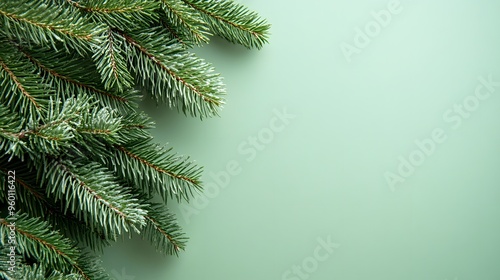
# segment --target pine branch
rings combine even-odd
[[[189,113],[194,116],[206,117],[218,114],[217,110],[223,103],[221,96],[225,91],[220,75],[216,73],[211,65],[189,53],[179,44],[170,41],[166,46],[162,38],[167,36],[164,30],[154,28],[147,30],[143,30],[128,34],[122,31],[116,30],[129,43],[131,56],[130,66],[138,82],[151,91],[151,95],[159,102],[168,104],[172,107],[180,107],[185,114]]]
[[[105,90],[101,83],[97,83],[95,77],[98,73],[96,68],[91,60],[86,59],[73,55],[62,52],[57,52],[50,48],[46,48],[28,49],[16,43],[16,46],[21,53],[33,63],[42,77],[45,84],[50,84],[62,98],[74,97],[76,95],[85,95],[92,96],[99,101],[101,106],[115,108],[123,112],[129,112],[134,110],[136,106],[136,102],[140,97],[135,90],[127,90],[119,94],[112,91]]]
[[[10,254],[10,244],[6,243],[3,239],[0,238],[0,279],[7,280],[30,279],[28,278],[23,278],[23,274],[22,270],[24,270],[24,260],[20,255],[16,258],[14,263],[16,268],[15,270],[8,270],[12,266],[9,254]]]
[[[19,264],[16,268],[14,275],[8,275],[12,273],[5,273],[3,276],[0,272],[0,277],[2,276],[8,280],[17,280],[21,279],[30,280],[81,280],[80,275],[72,273],[68,274],[64,274],[58,271],[54,270],[50,270],[50,271],[42,266],[35,264],[33,265]]]
[[[145,114],[135,113],[123,116],[120,116],[113,111],[107,108],[100,109],[82,113],[82,118],[80,123],[76,130],[78,133],[75,145],[79,150],[84,151],[88,156],[92,155],[95,157],[106,157],[113,156],[113,150],[112,145],[119,145],[130,142],[148,140],[152,136],[145,130],[153,127],[154,123]]]
[[[44,260],[44,265],[46,268],[50,267],[59,271],[68,272],[78,266],[75,260],[78,256],[79,252],[71,241],[65,238],[57,232],[52,231],[48,223],[36,218],[30,218],[25,214],[20,214],[15,221],[15,227],[10,227],[8,222],[4,219],[0,219],[0,238],[4,243],[11,230],[15,231],[16,249],[20,255],[40,260]]]
[[[161,15],[164,26],[166,26],[169,32],[180,42],[188,46],[197,45],[210,42],[208,36],[211,35],[205,22],[199,13],[191,7],[181,1],[175,0],[161,0],[161,8],[163,12]]]
[[[158,16],[156,11],[159,6],[156,0],[116,0],[112,1],[92,0],[82,0],[78,1],[72,0],[66,0],[67,2],[83,11],[87,15],[96,23],[104,23],[109,26],[114,28],[125,29],[135,25],[148,26],[153,22],[158,22]]]
[[[260,49],[268,41],[270,25],[256,13],[248,9],[244,6],[229,0],[182,0],[191,7],[200,12],[212,31],[216,34],[234,43],[240,44],[248,48],[255,48]]]
[[[144,230],[142,233],[143,238],[148,239],[155,247],[160,252],[171,255],[178,255],[178,252],[185,249],[187,239],[182,232],[180,227],[177,223],[174,215],[168,212],[166,208],[158,204],[151,203],[151,206],[147,207],[148,213],[146,217],[147,222]]]
[[[5,219],[0,219],[0,238],[2,245],[6,243],[7,237],[11,230],[15,231],[16,250],[22,257],[38,260],[44,262],[38,263],[44,269],[49,271],[56,277],[60,277],[62,273],[74,278],[77,274],[79,280],[105,280],[109,279],[97,262],[93,260],[90,256],[79,251],[74,244],[69,239],[65,238],[57,231],[53,231],[48,223],[37,218],[30,218],[25,213],[17,216],[15,223],[15,227],[11,227]]]
[[[122,129],[122,118],[113,111],[106,107],[99,110],[95,109],[87,112],[82,112],[82,118],[80,123],[76,130],[78,134],[76,141],[77,145],[82,147],[85,151],[89,152],[97,156],[102,156],[109,155],[108,146],[114,144],[123,142],[119,133]]]
[[[15,88],[21,93],[23,98],[27,99],[28,102],[29,100],[29,106],[25,106],[28,107],[34,107],[34,112],[36,110],[38,114],[41,107],[41,106],[35,99],[30,92],[27,91],[26,86],[21,83],[22,78],[17,75],[11,70],[9,66],[7,66],[4,59],[0,57],[0,65],[2,72],[1,72],[4,79],[9,78],[12,85],[11,88]],[[9,101],[10,102],[12,101],[12,97]],[[5,92],[3,94],[7,95]],[[19,65],[14,65],[17,66],[21,66]],[[23,113],[25,112],[20,112]]]
[[[44,155],[58,155],[67,152],[70,150],[76,151],[72,142],[75,135],[75,129],[79,124],[81,117],[80,112],[88,110],[93,104],[88,97],[82,96],[78,99],[68,99],[63,103],[58,100],[50,100],[48,107],[45,114],[41,116],[39,120],[35,121],[31,120],[26,124],[26,128],[14,135],[23,143],[30,157],[38,158]]]
[[[186,47],[190,47],[191,46],[191,42],[184,42],[180,35],[176,33],[179,31],[176,31],[172,24],[165,19],[166,17],[165,15],[161,15],[161,25],[166,29],[167,33],[166,33],[168,37],[165,37]]]
[[[75,136],[75,126],[77,126],[81,118],[80,111],[88,109],[89,105],[89,98],[82,97],[80,100],[69,99],[62,103],[58,100],[50,102],[46,116],[42,117],[41,121],[37,122],[29,122],[27,129],[20,133],[19,137],[26,142],[28,147],[32,154],[36,156],[35,153],[41,153],[51,155],[58,155],[73,147],[72,143]]]
[[[73,215],[63,213],[58,205],[46,195],[45,188],[40,187],[37,183],[36,171],[31,167],[34,165],[27,160],[22,162],[15,158],[10,160],[5,156],[0,158],[0,189],[5,190],[7,186],[1,184],[7,182],[8,172],[14,169],[15,173],[15,181],[17,201],[17,207],[22,213],[26,213],[31,217],[38,217],[43,218],[50,223],[53,228],[59,230],[61,233],[75,241],[81,242],[85,246],[89,246],[91,249],[101,251],[104,247],[109,246],[109,241],[116,240],[116,238],[106,239],[103,232],[95,228],[93,229]],[[7,190],[0,193],[0,201],[6,201],[7,198],[2,196],[7,194]]]
[[[200,180],[201,168],[195,165],[186,158],[178,156],[171,152],[171,148],[167,150],[157,145],[148,140],[141,140],[135,142],[114,146],[114,152],[113,156],[100,158],[95,160],[100,160],[111,170],[120,177],[135,187],[147,193],[157,192],[166,202],[168,198],[180,200],[188,200],[192,196],[193,192],[201,189]]]
[[[82,118],[81,125],[77,128],[77,132],[83,135],[91,135],[95,137],[99,137],[105,139],[105,141],[112,144],[121,141],[116,135],[122,127],[121,121],[121,117],[116,116],[111,109],[107,108],[103,108],[99,110],[94,110],[87,112],[82,113]]]
[[[134,84],[132,75],[129,73],[125,56],[124,44],[125,44],[121,37],[117,37],[112,31],[111,28],[108,28],[106,39],[103,46],[95,50],[93,58],[96,63],[97,69],[100,74],[106,90],[108,90],[116,88],[118,92],[122,92],[127,89],[131,88]]]
[[[102,253],[104,248],[110,246],[112,241],[117,241],[117,235],[111,236],[106,236],[105,232],[98,228],[93,228],[82,221],[72,214],[66,213],[67,214],[62,213],[60,209],[55,207],[52,203],[51,208],[48,208],[45,215],[37,215],[37,217],[45,218],[53,227],[61,232],[65,236],[78,243],[82,248],[89,248],[95,251]]]
[[[0,102],[14,109],[21,115],[26,116],[31,120],[37,120],[42,114],[48,102],[47,96],[52,92],[48,86],[39,82],[38,76],[34,73],[34,69],[29,61],[23,60],[20,56],[16,54],[15,50],[7,44],[5,40],[0,39],[0,85],[3,85],[0,89]]]
[[[57,49],[58,44],[62,44],[67,51],[73,49],[82,55],[96,44],[98,45],[102,38],[104,26],[93,24],[77,13],[70,9],[57,5],[53,5],[49,0],[5,0],[0,2],[0,21],[8,28],[6,32],[10,38],[15,38],[35,45],[50,46]]]
[[[47,187],[48,194],[57,200],[61,200],[65,211],[69,211],[74,214],[77,218],[83,220],[93,228],[100,228],[108,239],[113,239],[116,234],[121,234],[122,230],[127,232],[132,229],[139,233],[139,228],[145,224],[144,217],[146,212],[138,202],[137,199],[133,198],[127,190],[122,188],[115,180],[114,176],[104,168],[98,164],[93,162],[87,163],[74,163],[67,161],[63,161],[47,160],[44,164],[46,170],[39,170],[40,174],[39,177],[43,179],[43,185]]]
[[[11,247],[7,240],[0,238],[0,279],[5,280],[14,280],[23,279],[21,274],[19,270],[8,270],[14,264],[16,268],[23,266],[24,259],[20,255],[16,258],[14,263],[12,264],[9,256]]]
[[[72,5],[79,9],[97,24],[103,23],[107,25],[106,37],[102,44],[93,50],[93,58],[100,74],[106,90],[114,89],[116,86],[117,92],[122,92],[127,89],[131,88],[134,84],[134,80],[127,68],[124,47],[125,41],[118,37],[112,32],[111,28],[116,28],[126,30],[132,26],[148,26],[153,22],[158,22],[158,14],[155,10],[159,7],[157,1],[145,0],[126,0],[104,1],[88,0],[80,1],[66,0]]]
[[[24,153],[26,149],[25,143],[20,140],[18,132],[22,130],[22,124],[19,117],[11,112],[6,106],[0,104],[0,151],[2,151],[7,155],[16,156],[22,158]]]
[[[138,112],[140,113],[135,113],[126,115],[121,118],[122,126],[118,133],[119,134],[118,138],[124,143],[128,143],[139,140],[152,138],[152,136],[145,130],[154,128],[155,123],[143,112]]]
[[[73,269],[72,274],[75,274],[79,276],[78,280],[111,280],[106,272],[102,266],[102,261],[97,258],[96,256],[85,253],[82,253],[77,260],[78,266]]]
[[[0,201],[6,201],[6,197],[2,197],[7,195],[7,185],[4,185],[9,177],[13,181],[15,188],[15,194],[17,203],[16,208],[22,210],[23,213],[43,213],[47,210],[48,202],[44,194],[44,190],[40,188],[36,185],[36,172],[27,166],[26,162],[23,162],[15,158],[10,159],[6,156],[0,156],[0,188],[2,192],[0,195]],[[8,177],[10,171],[14,172],[15,176]]]

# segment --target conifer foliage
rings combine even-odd
[[[220,76],[209,63],[193,54],[190,48],[208,43],[213,34],[249,48],[261,48],[268,40],[269,24],[254,12],[231,0],[0,0],[0,200],[3,205],[0,220],[0,279],[109,279],[95,255],[122,236],[135,232],[151,242],[157,250],[166,254],[175,254],[184,249],[187,239],[166,206],[168,200],[186,201],[202,187],[200,179],[202,169],[189,159],[156,143],[149,132],[154,124],[146,114],[137,109],[143,94],[193,117],[205,118],[216,115],[224,102],[225,89]],[[153,202],[154,197],[162,198],[163,203]],[[15,264],[10,256],[14,248]]]

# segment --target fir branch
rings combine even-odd
[[[187,47],[189,44],[189,42],[184,42],[183,40],[174,28],[171,23],[167,22],[164,18],[166,17],[164,16],[162,16],[162,18],[161,22],[162,26],[166,28],[168,36],[167,38],[172,40],[182,45]]]
[[[128,70],[126,60],[124,56],[125,55],[124,46],[125,42],[115,35],[109,27],[108,29],[106,39],[103,46],[95,50],[93,58],[96,63],[97,69],[101,76],[105,89],[109,90],[116,88],[118,92],[121,92],[132,87],[134,83],[133,78]]]
[[[205,22],[199,13],[191,7],[181,1],[175,0],[162,0],[161,3],[162,3],[161,7],[163,12],[161,15],[163,20],[164,26],[167,26],[168,30],[182,43],[190,46],[194,44],[199,45],[203,43],[208,43],[209,39],[208,36],[211,35]]]
[[[18,203],[17,207],[22,210],[23,213],[44,213],[48,204],[46,197],[44,195],[44,190],[37,187],[35,183],[36,179],[36,173],[23,162],[15,158],[10,159],[5,156],[0,156],[0,189],[2,190],[6,190],[6,186],[1,183],[5,183],[9,177],[9,171],[14,171],[16,175],[9,178],[14,178],[13,182],[15,187],[15,193]],[[0,196],[0,200],[5,201],[5,199],[1,197],[7,194],[7,191],[4,191]]]
[[[88,110],[93,105],[89,97],[83,96],[78,99],[67,99],[63,104],[60,100],[50,101],[46,114],[37,122],[31,121],[27,124],[27,128],[19,133],[19,138],[25,142],[30,152],[30,156],[35,158],[44,155],[58,155],[62,153],[66,153],[68,149],[74,149],[73,141],[76,133],[75,129],[81,121],[81,112]]]
[[[154,123],[145,113],[141,112],[140,113],[136,113],[123,116],[121,120],[122,124],[121,128],[118,132],[118,138],[124,143],[131,142],[143,139],[149,139],[153,137],[145,130],[154,128]]]
[[[15,221],[15,227],[10,227],[8,222],[4,219],[0,218],[0,238],[5,245],[6,238],[12,229],[15,233],[16,249],[23,257],[32,258],[36,260],[44,260],[39,264],[45,269],[54,272],[58,272],[70,275],[74,278],[76,274],[79,280],[104,280],[109,278],[97,264],[87,255],[78,250],[74,243],[70,240],[64,237],[58,231],[53,231],[49,224],[39,218],[31,218],[25,214],[20,214]]]
[[[18,90],[24,95],[35,108],[39,110],[41,107],[35,99],[25,88],[21,83],[19,78],[15,75],[5,63],[3,60],[0,60],[0,67],[1,67],[3,71],[5,71],[15,85]]]
[[[0,217],[0,237],[4,243],[11,230],[15,232],[16,239],[16,250],[21,254],[25,256],[45,261],[44,266],[53,268],[60,271],[69,271],[74,267],[79,267],[75,261],[79,254],[79,252],[71,241],[65,238],[57,232],[53,231],[47,222],[42,221],[37,218],[29,218],[26,213],[18,215],[15,221],[15,227],[11,227],[9,222]]]
[[[131,184],[135,187],[147,193],[155,192],[161,195],[165,201],[169,198],[174,198],[179,201],[183,199],[188,201],[193,192],[201,189],[200,174],[201,176],[201,168],[190,162],[188,158],[181,157],[171,152],[171,149],[165,149],[147,139],[145,139],[123,145],[118,145],[114,146],[114,152],[112,156],[99,158],[105,165],[123,179]]]
[[[14,38],[37,45],[56,47],[61,42],[67,50],[74,49],[82,54],[91,49],[94,44],[98,44],[102,40],[103,26],[90,23],[85,18],[69,9],[56,5],[51,4],[51,2],[46,0],[7,0],[5,1],[0,1],[0,21],[8,28],[6,32],[9,37]]]
[[[61,200],[65,211],[69,210],[78,218],[89,224],[92,228],[96,227],[101,229],[105,234],[106,238],[113,239],[116,234],[121,234],[122,230],[127,232],[132,229],[139,233],[139,228],[145,224],[144,217],[146,213],[138,203],[137,199],[133,198],[128,191],[117,184],[113,175],[97,163],[92,162],[84,164],[80,163],[72,163],[68,161],[62,161],[48,160],[45,162],[46,170],[39,170],[40,174],[39,177],[43,178],[43,185],[47,187],[47,192],[57,200]]]
[[[231,0],[182,0],[191,7],[200,12],[212,31],[216,34],[234,43],[240,44],[248,48],[255,48],[260,49],[268,41],[270,25],[256,13],[241,5]]]
[[[43,266],[38,264],[34,264],[30,265],[20,262],[17,263],[14,272],[8,272],[4,270],[3,271],[3,267],[8,268],[8,260],[7,251],[2,250],[0,257],[0,279],[11,280],[18,280],[22,279],[27,280],[80,280],[83,278],[79,275],[74,273],[65,274],[53,269],[48,269]],[[6,265],[2,265],[5,261]],[[9,247],[5,247],[6,249]]]
[[[151,203],[151,206],[147,208],[149,214],[146,216],[147,224],[142,234],[143,238],[148,239],[155,247],[160,252],[171,255],[177,255],[180,251],[185,249],[187,239],[182,232],[180,227],[177,223],[174,215],[168,212],[166,208],[159,204]]]
[[[103,107],[106,106],[118,109],[122,112],[129,112],[134,110],[137,101],[140,97],[135,90],[127,90],[120,94],[110,91],[105,90],[101,84],[96,82],[95,77],[98,72],[93,64],[88,60],[65,53],[61,52],[56,52],[52,49],[48,48],[28,49],[16,43],[18,50],[34,64],[42,77],[44,82],[52,86],[62,98],[68,98],[77,95],[87,95],[92,96],[98,100]]]
[[[153,22],[158,22],[158,15],[156,11],[159,6],[157,1],[147,0],[117,0],[113,1],[91,0],[83,0],[79,1],[71,0],[66,0],[67,2],[81,10],[97,23],[104,23],[109,26],[115,28],[126,29],[134,25],[148,26]]]
[[[3,85],[0,89],[0,102],[16,110],[20,115],[29,116],[29,119],[36,120],[41,116],[48,102],[49,98],[47,98],[52,92],[48,86],[40,82],[38,77],[34,72],[35,70],[29,61],[23,60],[21,56],[17,54],[13,48],[6,44],[5,40],[0,40],[0,85]]]
[[[45,192],[45,188],[39,186],[36,171],[31,167],[35,164],[29,162],[29,160],[22,162],[15,158],[10,160],[5,156],[0,158],[0,189],[5,189],[6,186],[2,186],[2,183],[7,182],[8,170],[15,170],[16,195],[19,201],[18,208],[21,213],[26,213],[30,216],[44,218],[54,229],[58,229],[61,233],[75,241],[82,242],[84,246],[88,246],[94,250],[102,251],[104,247],[109,246],[109,241],[116,240],[115,235],[107,239],[102,231],[96,228],[93,229],[85,223],[74,216],[70,214],[64,214],[56,203],[48,198]],[[3,195],[8,193],[6,191],[0,193],[0,202]],[[6,202],[6,197],[2,199]]]
[[[5,280],[9,280],[30,279],[28,278],[23,278],[23,274],[25,264],[23,263],[25,259],[21,256],[18,256],[13,263],[11,261],[9,256],[11,247],[11,245],[4,241],[8,241],[9,240],[4,240],[0,238],[0,279]],[[15,264],[16,269],[12,270],[12,264]]]
[[[185,114],[189,113],[194,116],[206,117],[216,115],[218,107],[224,103],[220,96],[226,92],[219,74],[215,73],[211,65],[189,53],[179,44],[170,41],[166,46],[162,38],[166,36],[165,31],[158,28],[153,28],[148,30],[127,34],[119,30],[115,30],[130,44],[132,57],[130,65],[137,78],[138,82],[151,91],[152,97],[159,102],[166,103],[173,107],[181,108]]]
[[[90,254],[84,254],[81,254],[77,260],[78,264],[78,268],[73,270],[72,273],[80,276],[79,280],[110,280],[109,275],[107,274],[102,266],[102,261],[95,256]]]
[[[22,159],[27,147],[26,147],[25,143],[20,141],[19,131],[21,131],[23,125],[18,115],[13,114],[6,106],[0,104],[0,151],[2,151],[7,155],[16,156]]]
[[[78,138],[76,142],[81,144],[87,151],[96,155],[103,156],[110,153],[106,149],[108,145],[124,142],[120,138],[119,132],[122,128],[122,124],[121,117],[116,115],[111,109],[105,107],[99,110],[95,109],[87,112],[83,112],[81,121],[79,125],[76,129]]]

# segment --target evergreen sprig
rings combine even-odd
[[[0,89],[0,101],[4,104],[14,109],[22,115],[27,117],[27,119],[37,121],[41,116],[45,107],[48,103],[49,97],[51,90],[46,84],[39,83],[39,76],[34,73],[34,66],[24,61],[22,57],[0,36],[0,85],[3,85]]]
[[[198,45],[209,42],[210,30],[200,14],[190,6],[181,1],[171,0],[162,0],[161,6],[163,13],[161,13],[162,22],[171,34],[173,39],[177,40],[182,44],[189,46]]]
[[[119,92],[113,88],[107,90],[100,79],[95,79],[99,74],[97,67],[90,58],[64,52],[56,52],[52,49],[47,47],[31,48],[10,42],[16,46],[18,51],[30,61],[35,66],[35,70],[42,78],[43,83],[49,85],[61,99],[82,95],[88,95],[99,101],[103,107],[108,107],[117,109],[123,112],[128,112],[133,111],[140,96],[133,88],[124,89],[124,92]],[[128,76],[127,72],[120,75]],[[108,86],[113,87],[113,83]]]
[[[268,33],[271,26],[256,13],[251,11],[247,8],[230,0],[222,1],[188,0],[182,0],[187,4],[196,10],[200,12],[203,18],[207,23],[212,31],[216,34],[234,43],[240,44],[248,48],[256,48],[260,49],[268,40]]]
[[[175,216],[168,212],[166,208],[160,204],[151,203],[147,210],[148,210],[148,214],[146,217],[146,224],[144,238],[149,240],[157,250],[164,253],[177,255],[180,251],[185,249],[187,239],[183,234],[179,225],[177,224]]]
[[[93,257],[81,252],[73,241],[65,237],[58,232],[53,230],[48,223],[38,218],[31,218],[26,214],[21,214],[16,217],[15,223],[15,227],[11,227],[9,223],[4,219],[0,219],[0,238],[2,247],[6,246],[4,241],[13,229],[16,241],[15,245],[16,251],[23,255],[26,259],[43,260],[40,265],[46,271],[51,274],[49,277],[75,277],[87,280],[95,279],[99,280],[104,279],[109,279],[100,266],[95,264],[99,263]],[[29,276],[34,273],[38,277],[40,272],[37,273],[36,267],[29,268],[22,263],[23,271],[17,271],[25,276]],[[5,271],[4,267],[0,271]]]
[[[105,26],[101,24],[93,24],[80,14],[75,13],[68,9],[44,0],[8,0],[0,2],[0,21],[3,27],[10,38],[14,38],[33,45],[51,46],[57,49],[57,46],[61,44],[69,51],[70,49],[82,54],[89,50],[102,40]]]
[[[115,145],[111,148],[115,152],[109,157],[101,158],[104,164],[114,171],[121,178],[136,187],[148,193],[157,193],[166,201],[169,199],[174,199],[178,201],[184,200],[188,201],[190,196],[195,192],[201,190],[201,182],[200,180],[202,169],[189,160],[187,157],[180,156],[168,149],[146,139],[140,139],[139,141],[131,142],[121,145]]]
[[[146,212],[134,197],[133,197],[114,180],[114,176],[106,169],[95,162],[79,164],[68,161],[67,162],[52,160],[47,160],[45,163],[48,168],[42,171],[39,177],[48,179],[41,184],[46,186],[48,195],[58,201],[62,201],[64,211],[69,211],[79,219],[90,225],[90,227],[99,227],[106,233],[106,237],[120,235],[122,230],[128,231],[132,229],[137,232],[145,224],[144,217]]]
[[[149,131],[155,124],[138,106],[143,94],[187,115],[203,118],[217,115],[224,103],[225,87],[220,76],[211,64],[196,56],[189,48],[209,43],[212,33],[249,48],[261,48],[268,39],[270,24],[245,7],[229,0],[3,0],[0,4],[0,189],[0,211],[15,202],[16,216],[0,218],[0,279],[109,279],[98,258],[88,253],[88,248],[98,252],[123,236],[130,236],[134,232],[150,242],[160,253],[176,255],[185,248],[187,240],[175,217],[166,207],[168,201],[186,202],[197,192],[202,190],[201,176],[202,168],[189,158],[155,142]],[[9,260],[4,252],[13,233],[15,237],[16,272],[9,271]],[[15,220],[15,228],[9,223]]]
[[[71,271],[73,265],[77,265],[75,261],[79,254],[77,248],[69,239],[65,238],[57,232],[52,231],[48,223],[43,221],[38,218],[30,218],[25,214],[21,214],[16,218],[14,227],[16,244],[16,250],[29,258],[44,260],[44,266],[49,267],[62,272],[66,272]],[[1,228],[0,235],[3,241],[11,229],[6,220],[0,219]]]
[[[134,31],[128,34],[118,31],[128,43],[130,52],[135,54],[132,58],[132,69],[141,85],[151,91],[154,97],[158,103],[166,103],[173,107],[179,108],[186,114],[203,117],[209,117],[217,114],[217,109],[224,103],[221,98],[225,91],[220,75],[216,73],[211,65],[187,51],[180,45],[173,42],[166,44],[162,38],[169,36],[159,26],[151,29]]]
[[[72,239],[101,252],[104,247],[110,245],[109,240],[105,238],[104,233],[100,227],[92,227],[84,223],[80,222],[76,216],[69,213],[65,213],[58,203],[48,198],[46,193],[47,189],[37,182],[37,174],[30,166],[29,160],[21,161],[15,158],[10,159],[5,156],[0,158],[0,187],[5,190],[8,177],[8,172],[7,165],[12,170],[16,170],[15,179],[17,188],[16,191],[19,212],[25,213],[32,217],[38,217],[46,219],[53,227]],[[7,192],[0,192],[0,202],[7,203]]]

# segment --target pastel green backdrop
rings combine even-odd
[[[493,0],[465,1],[398,1],[331,1],[239,0],[266,18],[273,25],[270,42],[262,51],[249,51],[216,38],[208,46],[196,50],[197,54],[211,62],[224,77],[228,88],[227,102],[219,117],[200,121],[145,101],[143,107],[157,122],[154,134],[158,142],[167,143],[181,154],[189,155],[205,168],[203,179],[207,187],[205,193],[186,206],[170,205],[190,239],[187,250],[176,257],[160,257],[147,243],[135,238],[106,250],[103,259],[112,276],[118,280],[230,280],[334,280],[447,280],[500,280],[500,83],[500,2]]]

